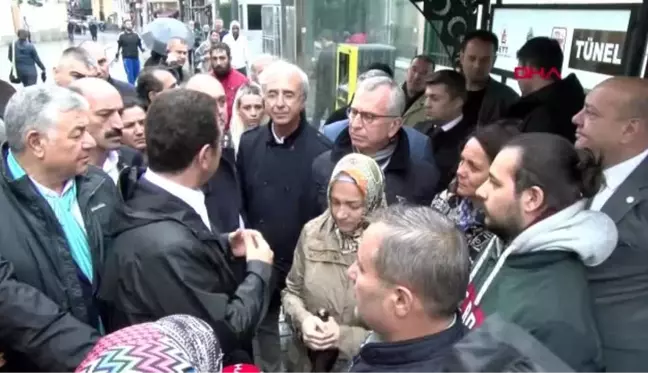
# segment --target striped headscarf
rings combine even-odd
[[[218,341],[211,327],[200,319],[186,315],[173,315],[161,319],[156,322],[152,322],[134,325],[112,333],[102,338],[79,366],[75,372],[94,373],[123,373],[128,372],[151,373],[177,373],[222,372],[222,352]]]
[[[352,153],[343,157],[336,165],[334,169],[329,183],[327,195],[329,203],[329,212],[330,210],[330,196],[332,187],[335,182],[342,181],[354,183],[359,189],[364,198],[364,215],[366,216],[378,209],[387,205],[384,190],[385,184],[384,175],[380,167],[376,161],[370,157],[359,153]],[[353,233],[345,233],[340,231],[334,223],[334,232],[340,243],[342,253],[348,253],[357,251],[361,234],[366,227],[365,224],[361,224]]]

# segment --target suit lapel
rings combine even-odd
[[[621,220],[628,211],[635,205],[640,202],[640,191],[645,188],[648,188],[648,156],[642,162],[629,176],[606,202],[600,210],[605,213],[617,223]]]

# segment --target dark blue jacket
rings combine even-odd
[[[377,342],[371,341],[372,337],[363,345],[353,361],[349,371],[354,372],[442,372],[447,358],[452,352],[452,346],[463,338],[468,331],[458,316],[453,326],[448,329],[436,334],[412,340],[397,342]]]
[[[424,160],[436,165],[432,145],[430,139],[425,135],[411,127],[403,126],[403,129],[407,134],[409,145],[410,154],[413,159]],[[335,142],[340,133],[348,129],[349,121],[347,118],[330,124],[323,127],[321,131],[331,142]]]
[[[45,71],[45,67],[41,61],[34,45],[27,41],[21,41],[19,40],[9,46],[8,57],[9,61],[12,61],[13,55],[13,51],[12,49],[14,45],[16,46],[15,57],[15,64],[18,76],[37,76],[36,64],[41,70]]]

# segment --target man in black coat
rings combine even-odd
[[[244,220],[242,216],[243,204],[240,180],[236,167],[235,154],[231,142],[229,133],[225,133],[225,125],[228,121],[226,96],[222,85],[215,77],[209,74],[198,74],[191,77],[184,88],[208,94],[215,100],[217,107],[218,125],[223,134],[222,150],[218,169],[204,187],[207,210],[211,222],[222,232],[231,232],[244,227]]]
[[[14,291],[26,290],[11,312],[19,312],[11,316],[23,318],[23,324],[14,324],[1,328],[8,339],[0,339],[0,351],[4,352],[7,371],[70,370],[81,362],[96,340],[101,326],[99,306],[94,296],[100,282],[100,272],[105,258],[104,235],[118,199],[115,186],[103,172],[89,165],[90,150],[95,146],[94,139],[86,132],[88,103],[83,97],[67,89],[56,86],[37,85],[22,89],[11,98],[5,112],[7,142],[2,147],[0,159],[0,209],[2,213],[0,224],[0,256],[13,265],[16,281],[26,286],[10,287]],[[53,110],[57,113],[53,120],[45,116],[45,110]],[[43,352],[44,344],[50,346]]]
[[[517,57],[521,66],[528,67],[530,71],[537,71],[540,73],[517,80],[523,96],[507,110],[505,117],[522,120],[521,132],[545,132],[559,135],[574,143],[576,138],[576,126],[572,123],[572,119],[584,106],[585,96],[584,89],[574,73],[562,79],[549,72],[561,72],[563,63],[563,52],[558,42],[554,39],[546,37],[536,37],[527,41],[517,53]]]
[[[284,288],[285,278],[292,265],[293,255],[302,226],[319,214],[312,188],[311,164],[316,157],[330,148],[330,143],[325,136],[309,125],[301,113],[304,108],[308,92],[308,77],[298,66],[282,61],[277,61],[266,68],[260,77],[263,90],[266,110],[271,118],[271,122],[244,133],[240,141],[237,163],[243,190],[244,208],[251,228],[259,230],[276,253],[276,258],[274,266],[277,284],[268,314],[258,330],[259,355],[262,371],[275,372],[281,370],[281,353],[278,326],[280,303],[279,291]]]
[[[136,94],[135,87],[127,82],[115,79],[110,76],[110,62],[107,57],[106,51],[106,47],[94,41],[86,41],[80,44],[80,47],[83,48],[96,63],[98,73],[100,78],[104,79],[114,87],[115,87],[122,97]]]
[[[148,162],[149,166],[143,174],[135,167],[124,173],[119,183],[125,206],[117,211],[110,250],[104,270],[105,277],[98,294],[107,307],[106,329],[111,332],[133,324],[151,321],[173,314],[188,314],[206,321],[216,332],[224,351],[226,364],[252,362],[250,347],[254,333],[268,304],[273,253],[261,235],[253,230],[220,235],[209,219],[202,187],[218,168],[221,149],[221,133],[215,119],[216,104],[213,98],[203,93],[184,89],[161,93],[151,107],[146,120]],[[247,261],[245,278],[240,281],[230,266],[237,256]]]
[[[318,198],[318,212],[323,212],[328,206],[326,199],[327,187],[334,167],[343,156],[355,151],[372,157],[382,167],[386,180],[386,196],[388,204],[400,202],[429,205],[434,197],[434,193],[439,179],[439,173],[435,166],[428,162],[411,158],[409,151],[409,140],[401,125],[401,116],[405,102],[404,93],[397,83],[389,77],[372,77],[361,82],[349,110],[349,129],[340,133],[331,150],[320,155],[313,161],[312,168],[314,185],[311,187]]]

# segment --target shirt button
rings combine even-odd
[[[632,196],[628,196],[626,199],[626,203],[631,204],[635,201],[635,198]]]

